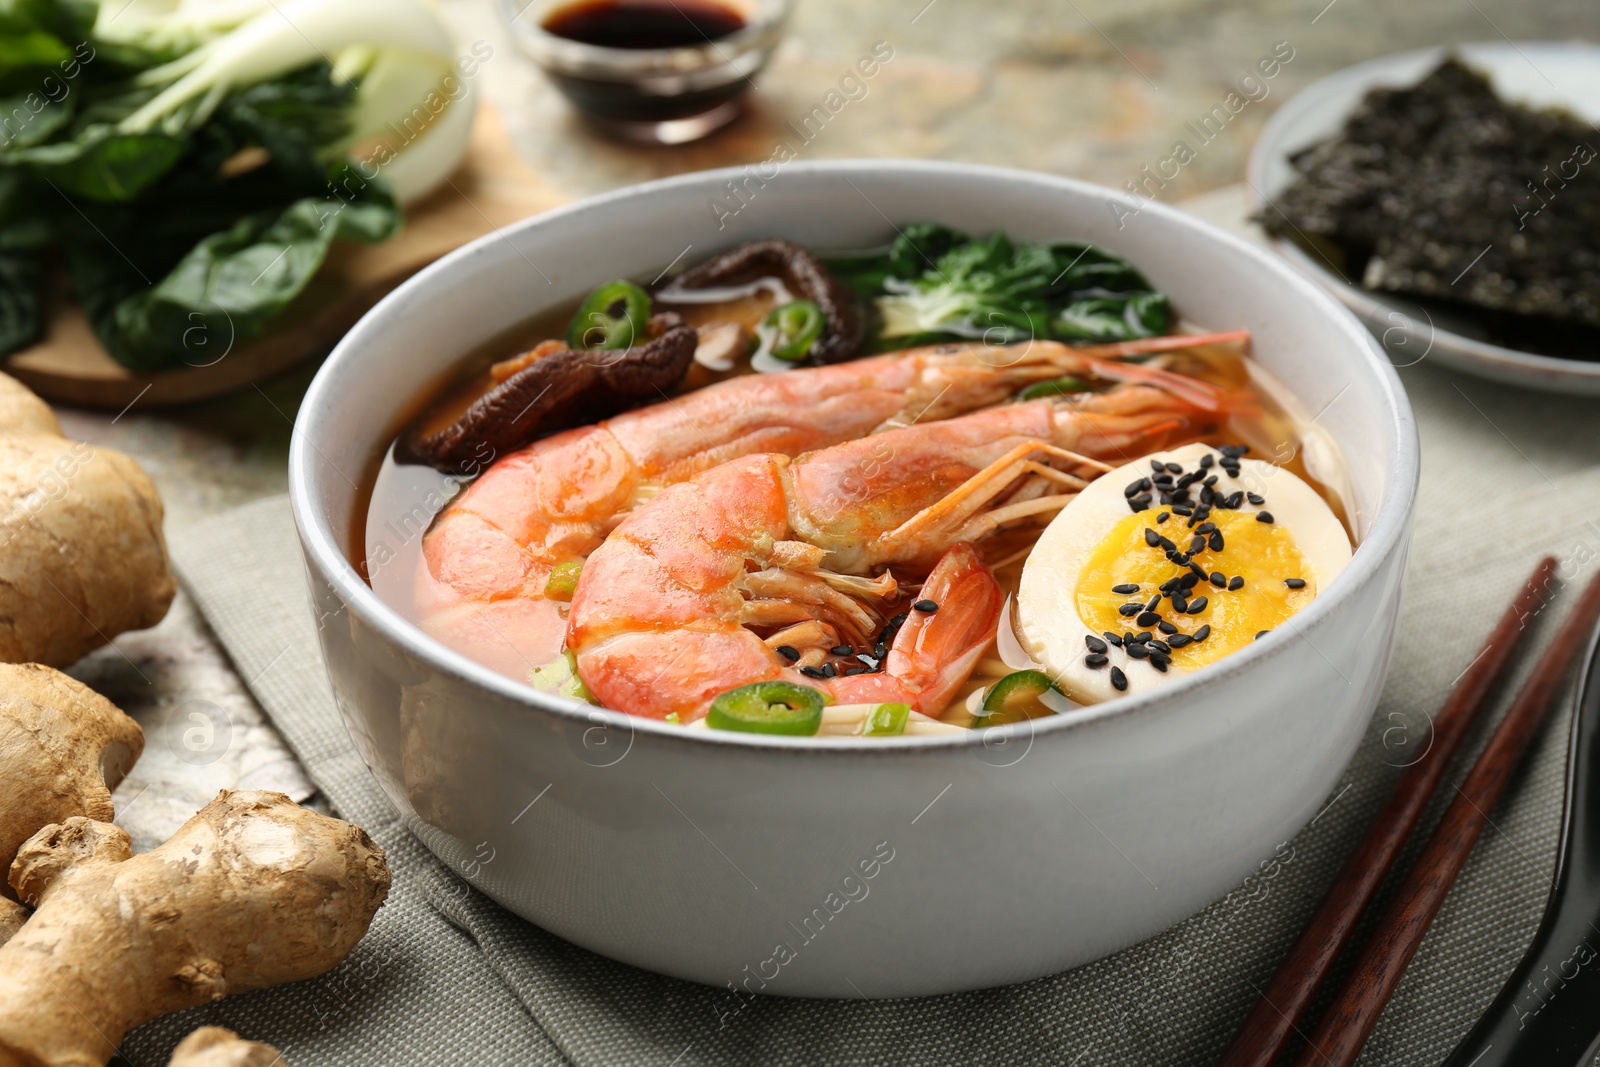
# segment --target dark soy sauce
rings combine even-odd
[[[553,35],[596,46],[624,49],[653,49],[695,46],[727,36],[745,27],[746,21],[742,14],[713,0],[582,0],[552,12],[541,25]]]

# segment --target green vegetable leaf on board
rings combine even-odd
[[[878,255],[837,261],[829,265],[877,312],[876,338],[881,348],[962,338],[1009,344],[1035,337],[1082,343],[1097,343],[1163,334],[1172,326],[1169,301],[1125,260],[1086,244],[1013,241],[1004,232],[976,238],[936,223],[915,223],[904,226],[888,250]]]
[[[267,323],[300,294],[323,264],[334,239],[376,243],[396,234],[401,224],[400,208],[384,185],[363,181],[348,163],[340,163],[330,174],[330,187],[356,191],[349,201],[330,196],[301,198],[276,215],[260,214],[243,218],[228,230],[202,239],[161,281],[141,291],[128,292],[125,274],[106,270],[103,251],[73,257],[74,282],[99,338],[119,361],[137,370],[155,370],[183,364],[205,365],[221,357],[233,344],[258,337]]]
[[[31,343],[38,338],[42,325],[39,266],[34,257],[21,253],[0,252],[0,351],[9,351]]]

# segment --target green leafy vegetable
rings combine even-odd
[[[837,261],[829,265],[875,307],[877,316],[876,337],[880,349],[959,338],[1011,343],[1037,337],[1077,342],[1105,342],[1164,334],[1171,326],[1168,300],[1125,260],[1083,243],[1016,242],[1000,231],[979,239],[936,223],[907,224],[888,250],[878,255]]]
[[[0,356],[38,339],[40,277],[63,265],[98,337],[115,359],[144,372],[212,362],[236,343],[257,337],[310,284],[336,240],[379,242],[401,227],[400,203],[383,176],[348,159],[353,146],[372,150],[399,182],[443,174],[457,157],[446,158],[457,137],[409,130],[396,155],[391,122],[412,119],[426,94],[437,93],[455,58],[448,34],[420,0],[262,0],[210,5],[129,5],[99,25],[97,0],[0,0]],[[452,128],[471,113],[468,104],[444,109],[439,125]]]

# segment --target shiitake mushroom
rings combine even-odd
[[[852,293],[806,248],[790,240],[770,238],[750,242],[719,254],[679,275],[671,284],[673,288],[696,289],[733,285],[765,276],[778,276],[792,292],[816,305],[827,319],[821,332],[809,349],[809,358],[822,363],[837,363],[859,356],[864,338],[864,321]]]
[[[486,455],[502,456],[552,432],[594,422],[637,405],[669,395],[688,371],[697,345],[697,332],[674,313],[664,312],[649,317],[642,342],[620,349],[566,347],[553,341],[496,367],[511,372],[468,405],[461,415],[441,428],[432,429],[427,419],[412,426],[396,441],[395,458],[400,463],[420,463],[451,474],[478,469]]]

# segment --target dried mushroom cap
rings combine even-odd
[[[801,245],[784,239],[770,238],[747,243],[713,257],[680,275],[671,283],[674,287],[695,289],[726,285],[774,274],[782,278],[791,290],[816,304],[825,314],[827,322],[821,335],[811,348],[810,356],[821,363],[835,363],[853,358],[860,353],[864,332],[863,320],[852,293],[820,261]]]
[[[621,350],[565,348],[536,358],[475,400],[458,419],[443,429],[426,436],[413,427],[396,444],[396,459],[403,463],[420,463],[448,473],[475,472],[488,461],[517,449],[550,432],[597,421],[646,401],[660,399],[679,383],[690,366],[697,344],[697,333],[672,312],[653,315],[646,326],[646,343]]]

